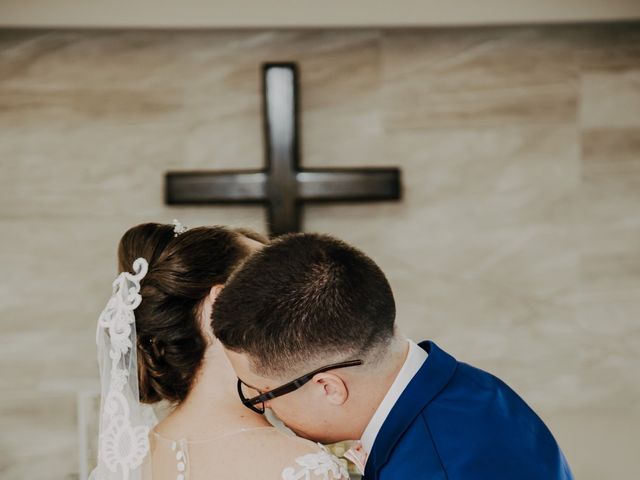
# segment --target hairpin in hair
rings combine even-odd
[[[174,237],[177,237],[178,235],[187,231],[187,227],[185,226],[180,222],[176,219],[173,220],[174,228]]]

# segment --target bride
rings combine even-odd
[[[252,479],[313,480],[348,479],[347,471],[340,462],[321,446],[274,428],[262,416],[244,407],[238,399],[235,376],[210,327],[212,305],[225,282],[250,254],[268,242],[259,235],[245,230],[220,227],[201,227],[187,230],[174,220],[175,226],[151,223],[139,225],[128,230],[120,241],[118,255],[119,275],[113,285],[113,295],[99,319],[97,336],[102,385],[102,395],[98,463],[91,479],[158,480],[247,480]],[[172,406],[171,412],[158,424],[149,405],[166,401]]]

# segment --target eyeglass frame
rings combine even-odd
[[[362,365],[365,361],[357,359],[324,366],[273,389],[251,398],[247,399],[242,392],[242,385],[258,391],[260,390],[247,384],[238,377],[237,388],[240,399],[244,406],[257,413],[263,415],[265,411],[264,403],[275,398],[291,393],[302,387],[312,379],[315,375],[336,369]],[[254,406],[260,403],[264,404],[262,410]]]

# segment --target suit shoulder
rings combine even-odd
[[[499,465],[512,472],[527,472],[527,476],[520,474],[519,478],[538,478],[561,479],[571,478],[565,459],[549,429],[528,404],[503,381],[494,375],[470,365],[459,362],[455,373],[448,385],[422,412],[422,416],[427,424],[439,455],[447,472],[453,475],[465,472],[467,465],[460,461],[460,452],[464,451],[467,457],[491,465]]]

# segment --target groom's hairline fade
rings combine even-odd
[[[233,273],[213,306],[212,327],[216,336],[227,349],[247,355],[255,372],[264,376],[282,377],[303,369],[308,365],[359,358],[368,366],[385,358],[385,353],[395,335],[395,304],[390,286],[382,270],[364,253],[340,240],[327,235],[315,234],[289,234],[278,238],[248,259],[241,268]]]
[[[362,360],[363,364],[358,367],[359,371],[368,374],[379,375],[381,366],[385,366],[389,358],[397,349],[398,344],[404,345],[404,337],[395,334],[385,341],[372,346],[366,352],[354,350],[347,352],[328,352],[313,356],[306,356],[297,362],[286,363],[292,367],[286,370],[278,369],[273,365],[263,362],[246,351],[225,346],[226,349],[238,354],[245,354],[251,371],[260,376],[279,380],[283,382],[299,377],[325,365],[335,364],[357,359]]]

